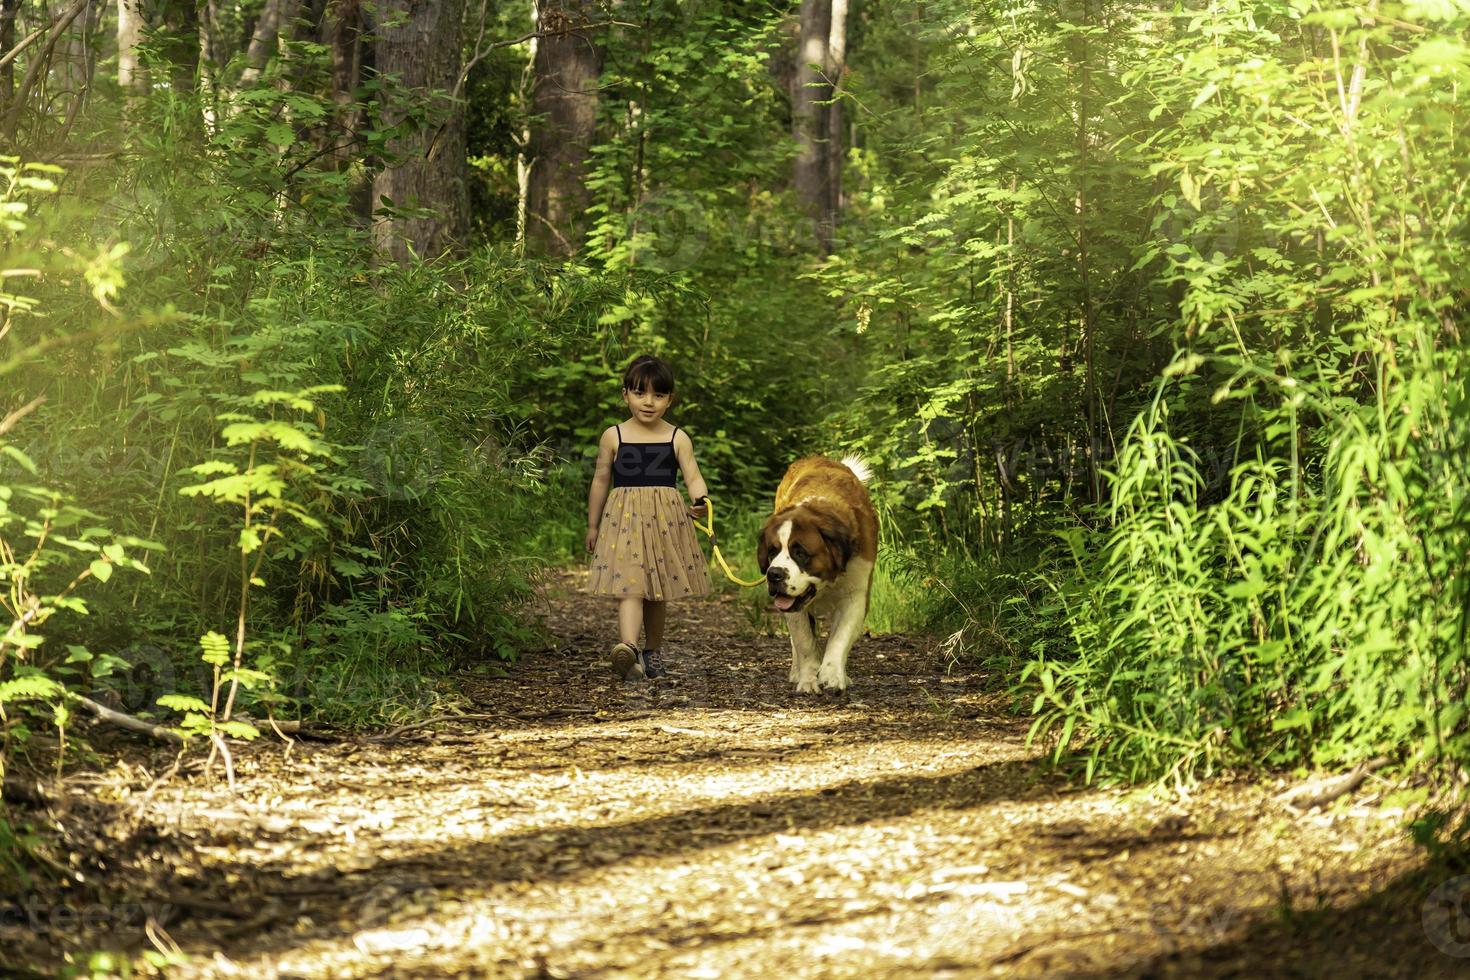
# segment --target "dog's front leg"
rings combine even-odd
[[[792,646],[792,663],[789,678],[796,686],[799,693],[816,693],[818,689],[818,658],[813,618],[806,612],[788,613],[786,617]]]
[[[835,611],[823,658],[816,678],[822,686],[835,691],[843,691],[849,686],[846,665],[851,648],[862,629],[866,611],[866,595],[860,593],[849,596]]]

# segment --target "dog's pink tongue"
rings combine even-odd
[[[795,603],[795,597],[787,595],[784,595],[774,598],[774,604],[777,609],[782,611],[789,610]]]

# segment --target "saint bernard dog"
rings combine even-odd
[[[776,609],[785,614],[792,645],[792,664],[789,677],[798,692],[843,691],[849,686],[846,665],[850,649],[863,628],[878,545],[878,519],[865,484],[871,473],[856,456],[838,462],[822,456],[801,458],[790,466],[777,489],[774,511],[762,526],[757,559]],[[824,653],[817,655],[817,617],[827,620],[828,633]]]

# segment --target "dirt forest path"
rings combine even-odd
[[[671,634],[672,677],[656,683],[614,684],[606,669],[607,609],[563,584],[547,597],[558,646],[525,660],[508,678],[470,682],[474,711],[493,717],[408,730],[387,741],[257,745],[239,757],[237,791],[200,776],[177,778],[134,802],[126,834],[97,864],[132,895],[155,902],[155,942],[189,954],[169,977],[722,977],[1141,976],[1457,976],[1466,962],[1441,954],[1426,940],[1417,893],[1404,881],[1414,857],[1401,832],[1402,813],[1380,806],[1373,782],[1327,812],[1295,813],[1272,799],[1275,786],[1208,784],[1186,801],[1073,785],[1041,765],[1018,720],[962,665],[949,666],[934,645],[899,636],[860,639],[852,661],[853,691],[841,702],[795,695],[786,682],[786,639],[759,635],[731,600],[684,606]],[[77,930],[70,943],[102,942]]]

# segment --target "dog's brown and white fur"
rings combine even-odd
[[[839,463],[823,456],[802,457],[790,466],[777,490],[774,511],[762,528],[757,558],[776,608],[785,614],[792,643],[791,679],[798,692],[841,691],[848,687],[847,660],[852,646],[863,630],[878,543],[878,517],[864,484],[869,475],[866,465],[852,456]],[[827,619],[828,633],[824,653],[817,657],[817,617]]]

